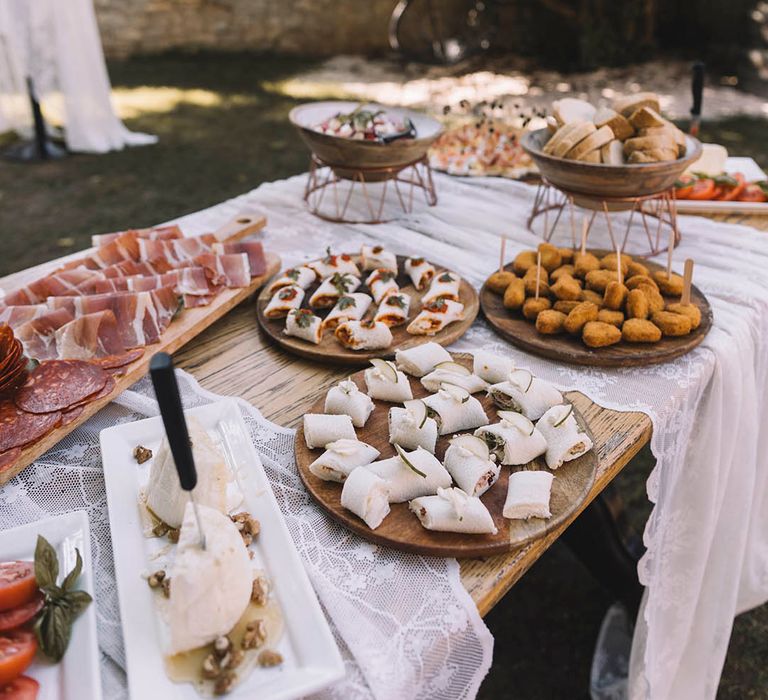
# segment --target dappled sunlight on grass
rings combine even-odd
[[[182,106],[190,106],[208,108],[232,107],[256,104],[258,100],[253,95],[239,94],[222,94],[214,91],[202,89],[184,89],[173,87],[155,87],[143,86],[131,88],[119,87],[112,90],[112,99],[116,110],[121,119],[135,118],[147,114],[169,113]]]

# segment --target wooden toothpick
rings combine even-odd
[[[588,226],[586,213],[583,218],[582,224],[581,245],[580,251],[581,255],[584,255],[586,250],[586,244],[588,232]]]
[[[504,268],[505,251],[506,243],[506,236],[502,234],[501,243],[500,253],[499,268],[499,272],[502,272]]]
[[[681,305],[689,305],[691,302],[691,291],[692,279],[694,263],[692,259],[686,259],[684,266],[684,285],[681,300]]]
[[[620,285],[623,284],[622,256],[621,244],[617,244],[616,248],[617,262],[617,280]]]
[[[535,298],[538,299],[539,297],[540,280],[541,274],[541,251],[539,250],[537,254],[537,262],[536,279]]]
[[[668,243],[668,248],[667,273],[667,278],[670,279],[672,272],[672,260],[675,242],[674,233],[674,229],[670,226],[670,237]]]

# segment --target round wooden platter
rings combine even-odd
[[[269,319],[264,316],[264,311],[271,297],[268,282],[264,287],[257,298],[257,314],[260,325],[269,338],[286,350],[301,357],[326,363],[346,365],[366,365],[370,359],[378,357],[392,358],[396,349],[405,349],[431,341],[447,346],[459,339],[470,327],[479,312],[479,298],[476,290],[462,277],[459,294],[461,302],[464,306],[464,319],[450,324],[434,335],[413,335],[406,331],[406,324],[391,328],[393,339],[392,345],[384,350],[368,350],[356,351],[346,348],[339,343],[332,332],[326,331],[318,345],[284,334],[285,318]],[[421,308],[421,299],[426,290],[417,292],[404,268],[405,256],[397,256],[399,270],[397,280],[401,291],[410,295],[411,299],[408,322],[412,321]],[[302,306],[309,309],[308,300],[320,284],[314,282],[306,291]],[[363,285],[355,291],[369,293],[364,279],[371,272],[362,272]],[[371,318],[378,306],[373,301],[365,318]],[[314,310],[319,316],[324,317],[331,309]],[[444,267],[433,264],[436,270],[436,276],[445,271]],[[351,255],[359,266],[360,255]]]
[[[295,453],[299,473],[310,494],[333,519],[371,542],[396,549],[430,556],[453,557],[479,557],[501,554],[520,547],[552,530],[576,511],[585,500],[594,482],[597,469],[597,456],[593,450],[555,470],[550,505],[552,517],[548,519],[510,520],[504,518],[502,512],[507,493],[509,473],[521,469],[548,470],[542,456],[523,467],[503,466],[498,480],[481,498],[491,514],[498,530],[497,535],[478,535],[438,532],[425,529],[415,515],[408,510],[408,503],[391,504],[391,512],[377,529],[372,530],[358,517],[340,505],[342,484],[319,479],[309,471],[309,465],[323,453],[322,449],[308,449],[301,426],[296,432]],[[357,438],[377,448],[381,453],[380,460],[395,456],[394,447],[389,443],[388,414],[390,407],[402,405],[374,400],[375,408],[364,427],[356,429]],[[491,423],[498,421],[496,406],[488,396],[475,395],[481,402]],[[415,399],[429,395],[417,378],[409,377]],[[442,461],[451,436],[440,436],[437,443],[436,456]],[[454,360],[472,368],[472,357],[467,354],[453,354]],[[324,396],[311,407],[308,413],[324,413]],[[362,370],[351,377],[362,390],[366,389]],[[574,407],[574,413],[581,428],[592,436],[583,418]]]
[[[579,337],[565,333],[556,335],[543,335],[536,330],[534,323],[524,318],[520,311],[512,311],[503,307],[502,296],[493,292],[484,284],[480,293],[480,303],[483,314],[499,335],[508,340],[513,344],[533,354],[563,362],[582,365],[610,367],[640,366],[661,363],[680,357],[699,345],[711,328],[713,320],[711,307],[702,292],[693,284],[691,290],[691,302],[697,305],[701,311],[702,317],[699,327],[686,336],[676,337],[663,337],[658,343],[629,343],[622,341],[614,345],[601,348],[588,348]],[[664,266],[651,261],[641,260],[651,271],[664,270]],[[602,250],[590,250],[599,257],[613,251]],[[679,298],[664,297],[666,301],[679,301]],[[505,265],[505,270],[512,271],[512,263]]]

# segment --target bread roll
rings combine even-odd
[[[639,108],[647,106],[658,112],[660,109],[659,99],[655,92],[642,92],[616,99],[613,104],[613,108],[619,113],[626,117],[628,117]]]
[[[613,140],[614,135],[610,127],[604,126],[589,134],[586,138],[583,139],[565,154],[565,158],[576,160],[581,160],[593,151],[598,150],[604,145]],[[598,154],[598,161],[599,163],[599,152]]]
[[[597,164],[601,163],[601,156],[600,149],[595,149],[578,159],[579,161],[588,163]]]
[[[610,108],[604,107],[598,109],[593,120],[598,129],[603,126],[609,126],[615,134],[616,139],[622,141],[634,135],[635,130],[626,118]]]
[[[597,131],[595,125],[591,122],[576,122],[574,128],[553,148],[552,155],[559,157],[566,157],[566,154],[582,141],[593,133]]]
[[[677,159],[677,150],[673,148],[654,148],[641,151],[635,151],[628,157],[627,163],[634,164],[651,163],[665,161],[673,161]]]
[[[553,102],[553,114],[560,124],[566,124],[579,121],[592,121],[596,111],[595,107],[587,101],[581,99],[567,97]]]
[[[629,122],[635,129],[639,129],[666,126],[668,122],[659,114],[657,110],[647,106],[643,106],[633,112],[629,118]]]
[[[600,152],[602,163],[616,166],[623,165],[624,161],[623,150],[623,145],[620,140],[615,139],[601,147]]]
[[[646,151],[652,149],[669,149],[674,150],[677,154],[677,146],[672,135],[666,134],[661,135],[634,137],[624,142],[623,151],[625,157],[629,157],[634,151]]]
[[[554,150],[562,141],[567,136],[579,126],[575,122],[561,127],[552,135],[542,149],[543,152],[547,154],[552,154]]]

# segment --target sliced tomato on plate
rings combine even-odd
[[[35,680],[27,676],[20,676],[9,684],[0,689],[0,700],[36,700],[39,690],[39,683]]]
[[[759,203],[768,201],[768,197],[763,189],[759,184],[752,183],[745,186],[738,198],[738,201],[745,202],[755,202]]]
[[[0,611],[7,610],[23,605],[33,598],[38,589],[34,575],[34,563],[27,561],[0,562]]]
[[[736,201],[746,186],[746,180],[742,173],[735,173],[722,179],[718,184],[720,191],[716,199],[723,201]]]
[[[34,618],[44,606],[45,596],[39,591],[30,601],[10,610],[0,612],[0,633],[12,630],[22,626]]]
[[[675,195],[676,199],[688,199],[695,183],[697,181],[697,177],[691,173],[683,173],[675,183]]]
[[[23,630],[16,630],[0,636],[0,687],[9,684],[20,676],[27,668],[34,658],[37,648],[37,642],[33,633]]]
[[[716,193],[716,186],[714,180],[710,178],[701,178],[695,182],[688,198],[692,200],[711,200]]]

